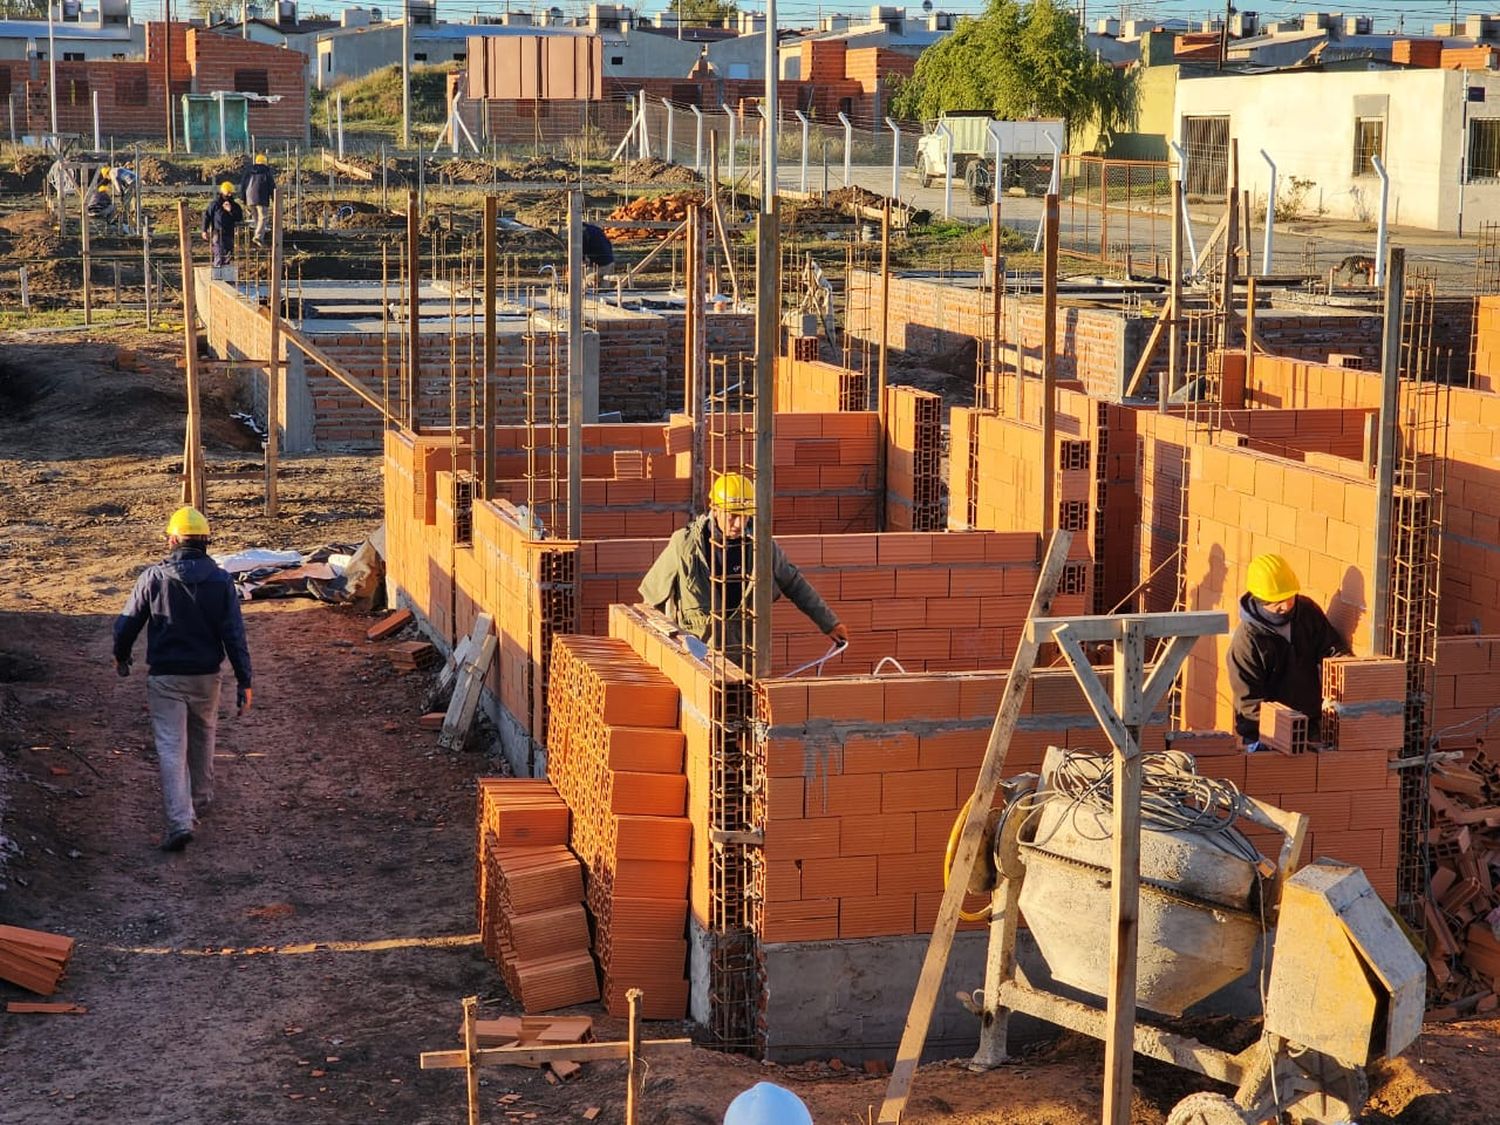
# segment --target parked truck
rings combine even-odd
[[[1050,160],[1055,150],[1066,147],[1066,129],[1062,119],[995,120],[985,111],[952,111],[941,114],[937,121],[924,123],[924,134],[918,142],[916,168],[924,188],[948,174],[947,140],[940,127],[946,126],[952,137],[952,174],[966,183],[972,192],[981,179],[987,184],[989,176],[981,173],[993,158],[994,143],[990,129],[992,123],[999,134],[1004,163],[1009,165],[1018,161],[1032,165],[1043,158]]]

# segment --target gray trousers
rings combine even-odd
[[[221,679],[218,673],[207,675],[164,675],[148,677],[148,700],[161,776],[167,831],[190,830],[195,822],[195,803],[207,806],[213,799],[215,742]]]
[[[257,241],[262,240],[270,224],[271,214],[271,208],[269,204],[251,204],[254,214],[254,221],[253,238]]]

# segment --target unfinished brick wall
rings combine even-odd
[[[1476,738],[1488,739],[1500,723],[1500,663],[1500,635],[1443,637],[1438,642],[1434,697],[1433,727],[1441,748],[1472,745]]]
[[[866,410],[870,404],[870,380],[865,373],[815,359],[799,359],[795,355],[777,357],[775,395],[776,409],[781,412],[820,413]]]
[[[1282,457],[1202,442],[1189,445],[1186,539],[1187,609],[1227,611],[1233,628],[1249,562],[1260,553],[1274,552],[1286,558],[1301,581],[1303,594],[1318,602],[1359,654],[1371,652],[1370,601],[1375,587],[1370,572],[1374,562],[1375,486],[1370,480],[1351,478]],[[1185,723],[1191,729],[1232,729],[1232,700],[1225,670],[1228,636],[1196,646],[1186,668]]]
[[[1500,469],[1500,395],[1481,389],[1454,387],[1446,395],[1450,419],[1445,433],[1446,453],[1443,558],[1439,621],[1444,633],[1461,628],[1489,632],[1500,630]],[[1381,395],[1380,373],[1259,356],[1247,387],[1247,398],[1253,403],[1298,409],[1313,408],[1378,409]],[[1489,341],[1481,339],[1477,354],[1482,364]],[[1481,311],[1481,324],[1494,314]]]
[[[897,386],[887,388],[887,400],[885,528],[891,531],[934,531],[946,526],[941,477],[942,435],[942,396],[911,387]]]

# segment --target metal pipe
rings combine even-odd
[[[1178,187],[1182,202],[1182,228],[1187,247],[1185,280],[1191,280],[1194,274],[1197,257],[1195,241],[1192,232],[1190,215],[1187,208],[1186,192],[1188,161],[1185,151],[1177,141],[1170,141],[1169,146],[1178,157],[1179,165]]]
[[[574,190],[569,193],[568,232],[568,275],[567,376],[568,403],[567,422],[568,439],[567,450],[568,537],[576,541],[582,537],[582,430],[584,403],[583,302],[582,215],[582,192]]]
[[[226,103],[222,91],[217,96],[219,123],[219,146],[221,155],[227,155],[227,126]]]
[[[1374,283],[1377,288],[1383,286],[1388,242],[1388,208],[1390,188],[1390,180],[1383,162],[1379,156],[1372,156],[1371,162],[1381,182],[1381,194],[1378,218],[1376,254],[1375,256],[1376,268]]]
[[[661,97],[661,102],[666,110],[667,118],[664,159],[669,163],[673,162],[674,122],[674,115],[672,103],[665,97]]]
[[[808,189],[809,130],[810,126],[809,120],[802,111],[797,110],[793,113],[801,124],[801,152],[799,190],[805,193]]]
[[[844,128],[844,168],[843,179],[845,188],[851,186],[852,134],[852,124],[844,112],[838,112],[837,118]]]
[[[900,154],[900,147],[901,131],[899,125],[888,116],[884,118],[886,126],[893,132],[893,145],[890,195],[893,200],[899,198]]]
[[[344,143],[344,133],[342,103],[342,92],[336,94],[335,102],[337,129],[337,150],[338,156],[342,160],[345,154]]]
[[[641,159],[649,159],[651,155],[649,140],[647,115],[648,101],[646,91],[641,89],[638,95],[639,117],[640,121],[639,142],[639,155]]]
[[[940,121],[935,130],[944,137],[945,167],[944,198],[944,218],[951,217],[953,163],[952,156],[953,136],[950,128],[945,121]]]
[[[695,117],[695,136],[694,169],[701,174],[703,170],[703,118],[700,109],[695,105],[688,106]]]
[[[1274,244],[1273,237],[1278,180],[1277,166],[1263,147],[1259,153],[1269,167],[1269,182],[1263,242],[1261,274],[1266,277],[1272,273],[1273,251]]]
[[[727,162],[729,189],[730,193],[729,202],[730,215],[737,215],[737,210],[735,204],[736,178],[736,121],[734,113],[724,106],[727,117],[728,131],[728,145]]]
[[[408,149],[411,145],[410,121],[411,117],[410,94],[411,77],[410,73],[411,49],[410,25],[411,21],[410,0],[403,0],[403,9],[401,33],[401,51],[402,121],[401,146]]]
[[[102,148],[99,101],[99,93],[97,87],[91,91],[93,134],[93,143],[94,151],[97,152]]]
[[[1054,158],[1051,173],[1049,179],[1048,195],[1058,195],[1060,183],[1060,147],[1054,137],[1049,132],[1046,137],[1054,152]],[[1033,252],[1039,252],[1042,246],[1043,238],[1043,225],[1039,224],[1034,243]],[[1103,202],[1107,205],[1107,197]]]
[[[766,89],[765,105],[767,109],[765,159],[760,214],[757,226],[756,348],[754,398],[755,515],[753,534],[754,676],[770,678],[772,650],[773,579],[774,425],[773,401],[776,366],[780,348],[778,265],[779,261],[779,234],[775,180],[776,169],[775,128],[777,113],[777,0],[767,0],[765,43]]]
[[[51,131],[55,136],[59,131],[57,96],[56,54],[54,22],[54,0],[49,0],[47,13],[48,27],[48,53],[50,113]],[[170,82],[166,100],[170,103]],[[167,17],[169,27],[170,16]]]

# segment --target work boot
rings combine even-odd
[[[166,852],[181,852],[193,839],[193,832],[188,829],[173,829],[166,834],[159,845],[160,849]]]

